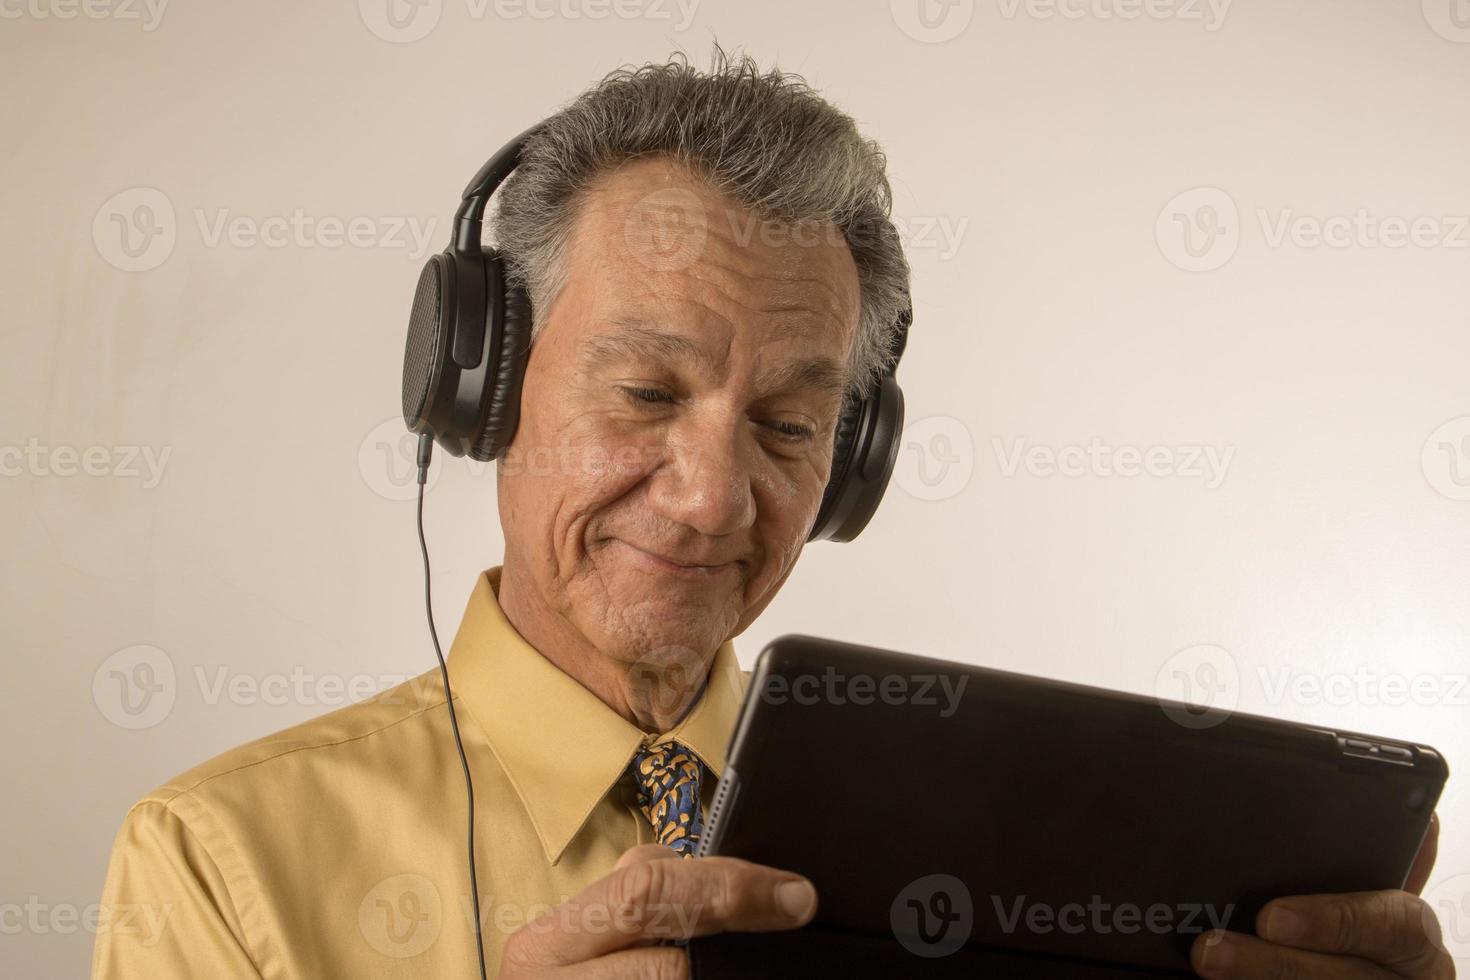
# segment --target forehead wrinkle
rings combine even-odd
[[[851,298],[848,289],[828,277],[801,267],[799,259],[793,258],[779,270],[773,272],[756,258],[745,263],[749,268],[712,256],[703,256],[700,261],[682,272],[698,281],[712,285],[739,305],[749,307],[730,294],[730,289],[719,282],[719,277],[700,274],[703,270],[731,273],[734,279],[744,278],[777,292],[808,294],[814,289],[827,294],[832,306],[839,309],[847,306]],[[815,313],[819,303],[809,308]]]
[[[849,269],[856,275],[857,268],[850,244],[843,234],[831,241],[815,244],[792,241],[768,246],[746,240],[717,221],[709,221],[706,227],[706,250],[694,268],[704,265],[756,279],[788,283],[804,281],[818,285],[840,296],[842,290],[823,275],[812,270],[813,264],[819,265],[825,271],[833,271],[833,261],[845,271]]]
[[[773,300],[748,302],[717,276],[707,277],[690,275],[690,277],[715,294],[721,303],[770,320],[778,336],[784,338],[801,339],[811,333],[801,322],[801,316],[810,316],[835,323],[839,330],[843,329],[849,312],[839,290],[818,278],[791,278],[775,276],[751,277],[772,282],[772,288],[767,292],[776,294]],[[836,301],[831,305],[799,299],[810,285],[818,285]],[[719,269],[718,263],[701,263]]]

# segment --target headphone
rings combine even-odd
[[[452,243],[444,252],[431,256],[420,274],[410,316],[403,368],[402,413],[409,430],[421,436],[427,434],[450,454],[488,462],[500,456],[513,438],[519,417],[520,395],[531,344],[532,312],[525,286],[508,278],[504,261],[497,249],[481,246],[482,217],[489,198],[515,167],[526,144],[545,124],[538,124],[521,134],[492,156],[469,182],[456,215]],[[845,399],[836,427],[831,474],[808,540],[851,541],[866,526],[881,501],[895,465],[904,415],[903,394],[893,373],[905,347],[912,308],[901,312],[892,336],[893,365],[883,373],[866,399]]]

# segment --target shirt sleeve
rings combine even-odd
[[[92,980],[190,980],[207,977],[216,980],[258,980],[261,975],[247,948],[233,899],[216,861],[193,831],[167,804],[155,800],[146,800],[131,809],[115,839],[102,896],[92,966]]]

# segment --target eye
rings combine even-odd
[[[643,404],[673,403],[674,399],[670,393],[661,389],[629,386],[620,386],[620,390],[631,400]]]
[[[783,421],[770,422],[770,427],[776,432],[781,435],[784,441],[795,442],[806,441],[814,436],[814,430],[810,427]]]
[[[630,400],[641,406],[675,403],[676,399],[673,394],[663,389],[632,386],[618,386],[620,391]],[[814,437],[816,431],[811,427],[783,420],[774,420],[763,424],[779,436],[781,441],[793,444],[808,441]]]

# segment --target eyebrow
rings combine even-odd
[[[642,321],[626,319],[613,320],[613,324],[621,329],[616,332],[597,334],[586,341],[582,356],[583,363],[593,368],[621,360],[653,359],[660,361],[694,361],[708,374],[716,374],[718,365],[702,348],[687,337],[658,329]]]
[[[716,375],[721,365],[700,346],[688,337],[657,328],[645,321],[625,318],[612,321],[619,331],[594,335],[585,342],[581,358],[585,366],[593,368],[624,360],[686,361],[694,363],[708,375]],[[835,400],[846,393],[849,384],[848,373],[845,367],[827,357],[808,357],[785,363],[765,373],[756,383],[757,397],[763,398],[795,389],[808,389]]]

